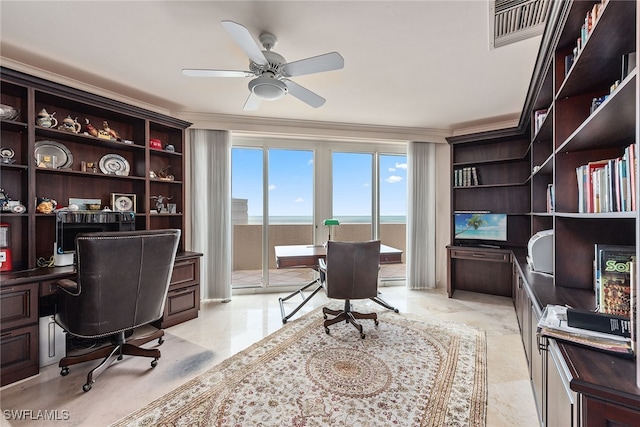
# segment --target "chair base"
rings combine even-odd
[[[362,339],[364,339],[366,335],[364,334],[362,325],[355,319],[370,319],[374,320],[375,325],[378,326],[377,313],[364,313],[356,312],[351,310],[351,304],[349,300],[345,300],[345,306],[343,310],[333,310],[323,307],[324,324],[325,332],[329,335],[329,326],[342,321],[352,324],[359,332]],[[336,316],[333,318],[328,320],[328,315]]]
[[[146,349],[138,346],[158,338],[158,346],[164,342],[163,338],[164,334],[164,330],[158,330],[145,336],[126,341],[125,336],[125,332],[121,332],[115,336],[115,344],[105,346],[84,354],[64,357],[59,363],[61,370],[60,375],[65,376],[69,374],[69,366],[97,359],[103,358],[102,362],[87,374],[87,381],[83,386],[83,390],[86,392],[90,390],[96,377],[109,367],[114,360],[122,360],[124,355],[147,357],[153,358],[151,365],[152,369],[156,366],[161,354],[159,349]]]

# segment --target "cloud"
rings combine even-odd
[[[367,188],[370,187],[370,184],[366,182],[364,184],[363,182],[363,187]]]
[[[392,184],[395,183],[402,181],[404,179],[400,176],[392,175],[385,179],[385,181]]]
[[[304,199],[300,197],[299,197],[295,199],[295,203],[300,203],[304,202]]]
[[[407,168],[407,164],[405,163],[396,163],[395,167],[399,169],[403,169],[406,170]]]
[[[273,184],[270,184],[268,188],[269,191],[275,190],[276,188],[277,187]]]
[[[314,162],[313,158],[309,160],[308,160],[307,164],[310,165],[312,165]]]
[[[388,170],[389,172],[393,172],[396,171],[396,168],[392,167],[389,167]]]

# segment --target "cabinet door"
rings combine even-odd
[[[21,326],[38,323],[38,293],[39,283],[26,284],[2,288],[0,291],[0,328],[3,332],[7,330]]]
[[[602,400],[585,397],[583,400],[585,421],[585,426],[590,427],[630,427],[637,426],[640,422],[640,411],[627,408],[617,405],[602,401]]]
[[[571,390],[569,385],[571,378],[563,358],[554,340],[549,340],[547,366],[546,402],[547,410],[547,417],[545,425],[550,427],[555,426],[578,427],[580,426],[577,397],[578,398],[577,394]]]
[[[531,348],[531,356],[529,361],[530,372],[535,401],[539,419],[542,423],[545,408],[543,396],[544,384],[544,369],[547,359],[547,352],[543,349],[546,345],[546,338],[538,337],[537,332],[537,325],[540,318],[540,314],[533,304],[529,306],[530,310],[531,322],[530,326],[531,336],[530,342]]]
[[[0,387],[39,373],[39,353],[38,324],[26,326],[3,332],[0,338],[1,382]]]

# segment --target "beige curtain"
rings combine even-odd
[[[192,129],[190,135],[191,199],[191,234],[192,250],[203,253],[201,275],[201,299],[219,299],[227,302],[231,296],[231,244],[232,240],[231,219],[231,137],[228,131]]]
[[[436,228],[435,223],[436,205],[436,152],[434,143],[418,142],[409,142],[407,156],[408,166],[408,200],[407,233],[407,286],[411,289],[431,289],[436,287]]]

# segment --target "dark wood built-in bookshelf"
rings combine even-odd
[[[36,210],[38,198],[49,198],[57,201],[59,207],[68,206],[70,199],[99,199],[101,207],[112,207],[112,194],[135,196],[135,228],[139,230],[168,228],[185,229],[185,132],[190,123],[70,87],[5,68],[0,68],[0,102],[17,110],[17,117],[4,117],[0,122],[2,156],[12,154],[11,161],[0,163],[1,186],[12,201],[18,202],[26,208],[23,212],[6,210],[0,211],[0,222],[10,230],[11,272],[4,269],[0,276],[0,351],[2,386],[38,373],[39,367],[39,317],[52,314],[47,300],[55,293],[58,279],[74,277],[74,266],[50,267],[56,239],[56,214]],[[155,323],[163,328],[198,316],[199,305],[200,254],[186,251],[182,233],[163,317]],[[74,158],[68,167],[42,167],[36,163],[36,146],[43,141],[58,148]],[[42,109],[55,116],[59,126],[66,117],[75,118],[82,127],[73,131],[39,125],[35,118]],[[103,173],[97,165],[106,154],[113,158],[124,159],[129,166],[129,172],[119,174]],[[97,129],[103,129],[103,121],[117,133],[118,138],[100,138],[84,131],[87,120]],[[164,210],[157,212],[153,196],[170,197],[169,203],[175,204],[175,211]],[[96,164],[96,168],[82,168],[83,162]],[[150,140],[160,140],[160,148],[153,147]]]
[[[623,56],[638,50],[638,1],[610,0],[606,1],[556,1],[551,8],[524,108],[518,125],[514,128],[450,138],[452,172],[463,166],[477,167],[483,178],[479,187],[458,187],[452,177],[452,217],[456,210],[503,212],[509,214],[509,236],[499,249],[488,249],[481,246],[463,246],[456,240],[452,225],[451,244],[448,248],[449,296],[459,289],[505,295],[504,281],[512,281],[511,295],[514,301],[541,425],[584,426],[600,425],[637,426],[640,419],[640,389],[636,384],[637,362],[582,347],[538,336],[536,327],[545,305],[566,305],[592,311],[596,309],[594,286],[594,248],[596,244],[633,245],[637,248],[640,219],[637,208],[630,210],[614,208],[606,212],[590,212],[579,205],[586,195],[584,184],[578,182],[578,168],[600,160],[623,158],[638,178],[637,160],[629,160],[628,147],[637,151],[640,134],[639,111],[638,67],[623,72]],[[543,230],[553,230],[554,275],[533,272],[527,262],[528,238]],[[514,266],[511,278],[495,263],[496,252],[509,252]],[[636,184],[634,198],[639,198]]]

